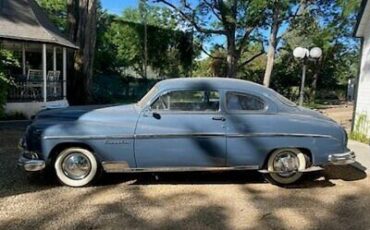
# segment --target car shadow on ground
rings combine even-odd
[[[130,173],[104,174],[97,185],[99,186],[119,184],[125,182],[130,185],[169,184],[167,185],[200,184],[246,184],[267,183],[267,182],[262,174],[255,171],[219,171],[215,172],[183,172],[139,173]],[[365,179],[367,175],[364,167],[361,168],[359,163],[355,163],[354,165],[340,166],[328,166],[324,170],[305,174],[301,181],[293,185],[285,186],[285,188],[304,188],[327,187],[335,186],[335,180],[352,181]]]

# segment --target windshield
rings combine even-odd
[[[159,89],[155,86],[149,91],[148,91],[146,95],[137,103],[140,107],[145,107],[143,106],[147,105],[150,100],[150,99],[154,97],[158,90]]]

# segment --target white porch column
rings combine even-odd
[[[23,42],[22,45],[22,73],[25,77],[26,73],[26,61],[25,46]]]
[[[46,44],[43,44],[42,47],[42,63],[43,71],[43,101],[46,102],[47,102],[47,49]]]
[[[67,48],[63,47],[63,99],[66,99],[67,89],[67,56],[66,49]]]
[[[57,71],[57,63],[56,54],[57,56],[56,51],[56,47],[53,47],[53,67],[54,74],[55,76],[55,72]]]

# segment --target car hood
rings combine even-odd
[[[110,121],[116,120],[124,116],[138,114],[138,110],[134,104],[127,105],[114,105],[116,106],[108,105],[104,105],[82,106],[73,106],[64,108],[52,109],[47,109],[40,112],[36,115],[34,120],[38,122],[42,121],[46,122],[47,121],[55,122],[60,121],[105,121],[103,120]]]
[[[64,108],[60,108],[46,109],[41,111],[36,115],[34,120],[36,121],[45,120],[54,120],[54,121],[58,120],[63,121],[71,121],[79,119],[82,115],[101,108],[107,107],[107,105],[104,106],[100,105],[96,105],[92,106],[72,106]]]

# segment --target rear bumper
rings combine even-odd
[[[346,151],[348,152],[332,154],[328,156],[328,160],[331,164],[338,165],[346,165],[350,164],[355,163],[356,159],[355,154],[353,151]]]
[[[30,159],[26,158],[22,155],[21,155],[18,160],[18,166],[22,167],[25,171],[32,172],[40,171],[44,169],[46,166],[45,162],[44,160],[36,159]]]

